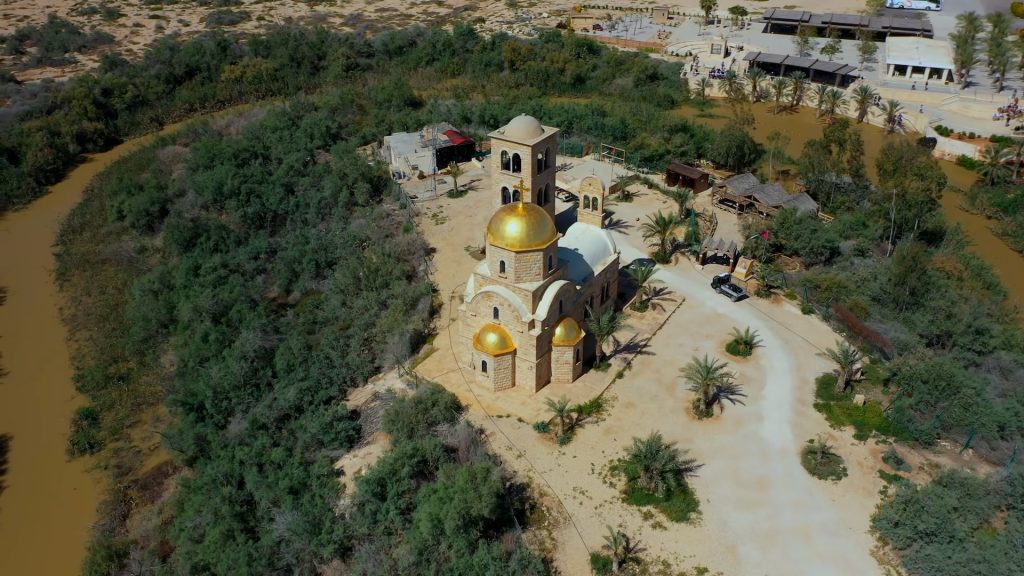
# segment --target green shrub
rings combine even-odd
[[[750,357],[753,353],[753,348],[742,345],[739,341],[734,339],[727,343],[725,348],[728,353],[734,356],[741,357]]]
[[[904,460],[894,448],[889,448],[882,454],[882,461],[895,470],[908,473],[912,471],[912,466]]]
[[[92,406],[84,406],[77,409],[72,418],[70,435],[68,441],[68,452],[70,456],[75,457],[85,455],[94,454],[100,451],[104,444],[101,428],[101,417],[98,409]]]
[[[453,423],[459,419],[463,409],[457,398],[439,385],[431,383],[420,387],[413,395],[396,397],[383,416],[381,422],[382,429],[391,436],[393,441],[398,442],[416,439],[431,434],[440,425]]]
[[[207,28],[224,27],[234,26],[243,22],[250,18],[250,13],[245,10],[238,10],[222,9],[212,11],[206,16],[205,23]]]
[[[532,426],[535,431],[542,434],[547,434],[551,432],[551,427],[549,422],[545,421],[537,421]]]
[[[632,483],[628,483],[624,493],[624,501],[629,504],[640,507],[653,507],[661,512],[672,522],[681,523],[689,522],[699,514],[699,501],[688,486],[684,483],[680,488],[667,492],[665,496],[660,496],[646,492],[637,487]]]
[[[854,426],[854,439],[865,441],[873,434],[905,440],[913,439],[909,431],[891,420],[883,411],[882,406],[876,402],[868,400],[862,407],[853,403],[852,395],[836,395],[834,391],[836,376],[832,374],[823,374],[816,379],[815,398],[814,408],[823,415],[832,427],[838,428]]]
[[[612,558],[608,555],[597,552],[590,552],[590,563],[593,574],[597,576],[607,576],[612,574]]]
[[[847,470],[841,457],[830,450],[831,448],[820,436],[817,440],[813,439],[809,440],[801,452],[801,464],[812,476],[824,480],[838,481],[847,476]]]

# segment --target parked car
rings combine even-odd
[[[717,292],[729,298],[734,302],[741,300],[747,297],[745,290],[732,282],[732,278],[730,273],[721,273],[716,275],[712,278],[711,285]]]

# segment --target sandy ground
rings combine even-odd
[[[534,26],[551,27],[564,18],[577,1],[557,0],[548,2],[526,1],[501,1],[427,0],[410,2],[398,0],[338,0],[334,2],[302,2],[294,0],[239,0],[239,5],[227,9],[249,12],[248,20],[225,29],[237,31],[254,31],[280,24],[323,24],[339,30],[375,32],[419,24],[449,25],[459,21],[474,21],[482,32],[502,31],[522,35],[530,35]],[[176,4],[163,5],[111,0],[106,3],[62,0],[0,0],[0,35],[9,34],[21,26],[40,23],[51,13],[67,18],[88,30],[98,28],[115,36],[115,45],[89,54],[76,55],[77,63],[58,68],[19,69],[19,57],[0,56],[0,66],[14,68],[19,79],[64,78],[95,66],[101,53],[110,50],[120,50],[129,59],[137,58],[157,39],[167,34],[194,35],[209,29],[205,20],[210,12],[224,9],[184,0]],[[857,0],[830,0],[824,3],[804,0],[770,3],[742,0],[719,5],[723,15],[727,7],[736,4],[746,6],[753,15],[771,7],[842,12],[858,11],[864,4]],[[675,0],[639,2],[608,0],[609,13],[620,14],[614,7],[634,8],[667,5],[675,11],[692,14],[699,13],[699,0]],[[117,8],[122,15],[106,21],[101,14],[83,15],[82,8],[105,5]]]
[[[529,423],[545,417],[541,398],[555,394],[583,399],[610,381],[610,375],[587,374],[583,381],[563,386],[549,386],[536,396],[516,391],[494,394],[464,380],[448,342],[447,321],[442,319],[435,352],[417,368],[421,375],[438,380],[470,406],[470,418],[484,428],[507,464],[541,491],[560,500],[571,520],[557,530],[556,564],[564,574],[586,573],[588,552],[599,548],[607,525],[619,526],[644,543],[649,558],[666,560],[680,570],[701,566],[730,575],[764,575],[881,574],[871,552],[875,544],[869,532],[869,518],[879,498],[878,458],[881,448],[853,441],[850,433],[831,431],[812,405],[813,379],[830,366],[815,354],[838,338],[817,318],[804,316],[790,304],[751,300],[733,303],[711,291],[708,283],[715,269],[699,270],[685,260],[662,269],[657,276],[671,292],[673,303],[640,322],[633,331],[647,336],[668,316],[667,323],[636,356],[631,369],[607,390],[612,406],[605,420],[584,426],[570,445],[560,448],[532,430]],[[691,483],[701,501],[702,519],[694,525],[670,524],[620,502],[618,487],[607,482],[607,463],[620,456],[633,437],[659,431],[706,465]],[[483,186],[463,199],[439,199],[420,206],[419,228],[436,249],[434,276],[443,295],[458,293],[475,262],[464,250],[465,245],[478,245],[492,208]],[[726,357],[723,347],[732,326],[758,329],[765,345],[749,360],[730,362],[749,395],[745,406],[731,406],[711,421],[695,422],[687,408],[692,397],[678,377],[678,369],[696,354]],[[815,480],[805,472],[798,461],[801,446],[820,432],[830,435],[851,471],[838,485]],[[668,204],[658,193],[647,192],[632,203],[613,206],[617,216],[628,224],[615,233],[624,262],[646,255],[635,220]],[[615,355],[618,367],[633,354],[620,352]],[[441,318],[458,312],[450,306]],[[723,217],[721,227],[735,226]]]

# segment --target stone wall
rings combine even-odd
[[[575,346],[557,346],[552,348],[551,359],[551,365],[552,373],[551,382],[557,384],[565,384],[570,383],[576,379],[574,358]]]
[[[538,282],[544,280],[557,273],[560,267],[557,252],[557,242],[553,242],[542,250],[523,252],[514,252],[491,244],[487,244],[487,265],[490,273],[496,283],[506,284],[517,284]],[[501,262],[505,262],[505,273],[501,274]],[[547,266],[549,258],[554,267],[551,269]]]

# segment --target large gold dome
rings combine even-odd
[[[558,239],[558,233],[552,218],[544,209],[535,204],[527,202],[513,202],[502,207],[494,213],[488,224],[486,235],[488,244],[513,251],[525,251],[543,249]]]
[[[579,342],[583,337],[584,333],[578,322],[570,316],[566,316],[556,324],[552,338],[552,344],[555,346],[573,346]]]
[[[476,349],[492,356],[496,356],[505,354],[514,351],[516,348],[508,332],[501,326],[491,323],[487,323],[479,329],[473,338],[473,344]]]

